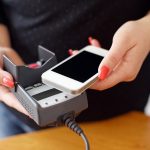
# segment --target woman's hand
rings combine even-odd
[[[150,12],[148,15],[136,21],[130,21],[124,24],[118,29],[113,38],[112,46],[111,47],[107,55],[100,64],[99,69],[98,67],[99,75],[99,80],[94,83],[90,88],[92,89],[99,90],[104,90],[112,87],[121,82],[127,82],[131,81],[135,79],[147,55],[149,54],[150,50]],[[101,47],[101,46],[98,40],[90,37],[89,39],[89,43],[94,46]],[[69,53],[70,55],[78,53],[77,49],[73,51],[70,48]]]
[[[90,88],[94,89],[99,90],[104,90],[114,86],[119,83],[124,81],[126,82],[131,81],[135,79],[144,61],[150,50],[150,17],[148,16],[136,21],[130,21],[121,26],[115,34],[113,38],[112,46],[111,47],[107,55],[100,64],[99,69],[99,80]]]
[[[13,62],[17,65],[23,65],[24,63],[17,53],[13,50],[10,48],[0,47],[0,101],[4,102],[7,105],[14,108],[19,111],[29,116],[29,115],[22,105],[19,102],[14,95],[9,89],[14,87],[14,83],[13,78],[11,74],[7,72],[2,69],[3,67],[3,57],[1,56],[6,55],[10,58],[11,58],[12,62]]]

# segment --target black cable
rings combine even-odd
[[[64,124],[69,128],[80,136],[81,136],[84,141],[86,148],[86,150],[90,150],[90,147],[89,142],[86,136],[83,131],[80,127],[75,121],[75,120],[69,117],[70,118],[66,118],[64,121]]]

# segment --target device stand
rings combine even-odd
[[[78,96],[76,96],[71,99],[67,100],[62,103],[59,103],[55,105],[43,108],[32,96],[28,94],[26,90],[29,86],[33,86],[34,84],[41,83],[41,77],[42,73],[43,73],[52,67],[57,64],[57,60],[55,54],[52,52],[41,46],[38,47],[39,60],[41,60],[45,63],[40,67],[35,69],[30,68],[26,66],[17,66],[6,56],[3,57],[4,62],[4,66],[7,71],[11,73],[14,78],[15,82],[15,87],[12,91],[18,99],[23,106],[28,112],[36,123],[40,126],[46,126],[52,124],[58,125],[62,123],[60,117],[66,114],[72,114],[74,117],[88,107],[87,97],[85,92]]]
[[[26,87],[37,83],[40,82],[41,82],[41,74],[53,66],[57,64],[57,62],[55,54],[50,51],[49,51],[45,48],[41,46],[38,47],[39,60],[43,60],[41,61],[45,62],[42,66],[36,69],[33,69],[26,66],[16,66],[8,57],[4,55],[3,57],[4,65],[6,70],[11,73],[17,83],[19,83],[22,87]]]

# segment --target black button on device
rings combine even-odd
[[[36,84],[32,85],[35,87],[43,86],[42,85],[42,83],[38,83]]]
[[[33,86],[28,86],[30,87],[26,87],[25,90],[27,91],[33,89]]]

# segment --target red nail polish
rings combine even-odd
[[[6,77],[4,77],[3,80],[3,84],[8,87],[11,88],[15,87],[14,86],[14,82],[12,81]]]
[[[73,55],[73,50],[71,49],[68,50],[69,55]]]
[[[33,64],[29,64],[28,67],[34,69],[38,68],[39,67],[40,67],[38,64],[34,63]]]
[[[100,80],[104,80],[107,76],[109,72],[110,68],[109,70],[109,67],[105,66],[102,66],[100,72],[99,76],[98,76]]]
[[[89,44],[93,44],[92,43],[93,38],[91,37],[88,38]]]

